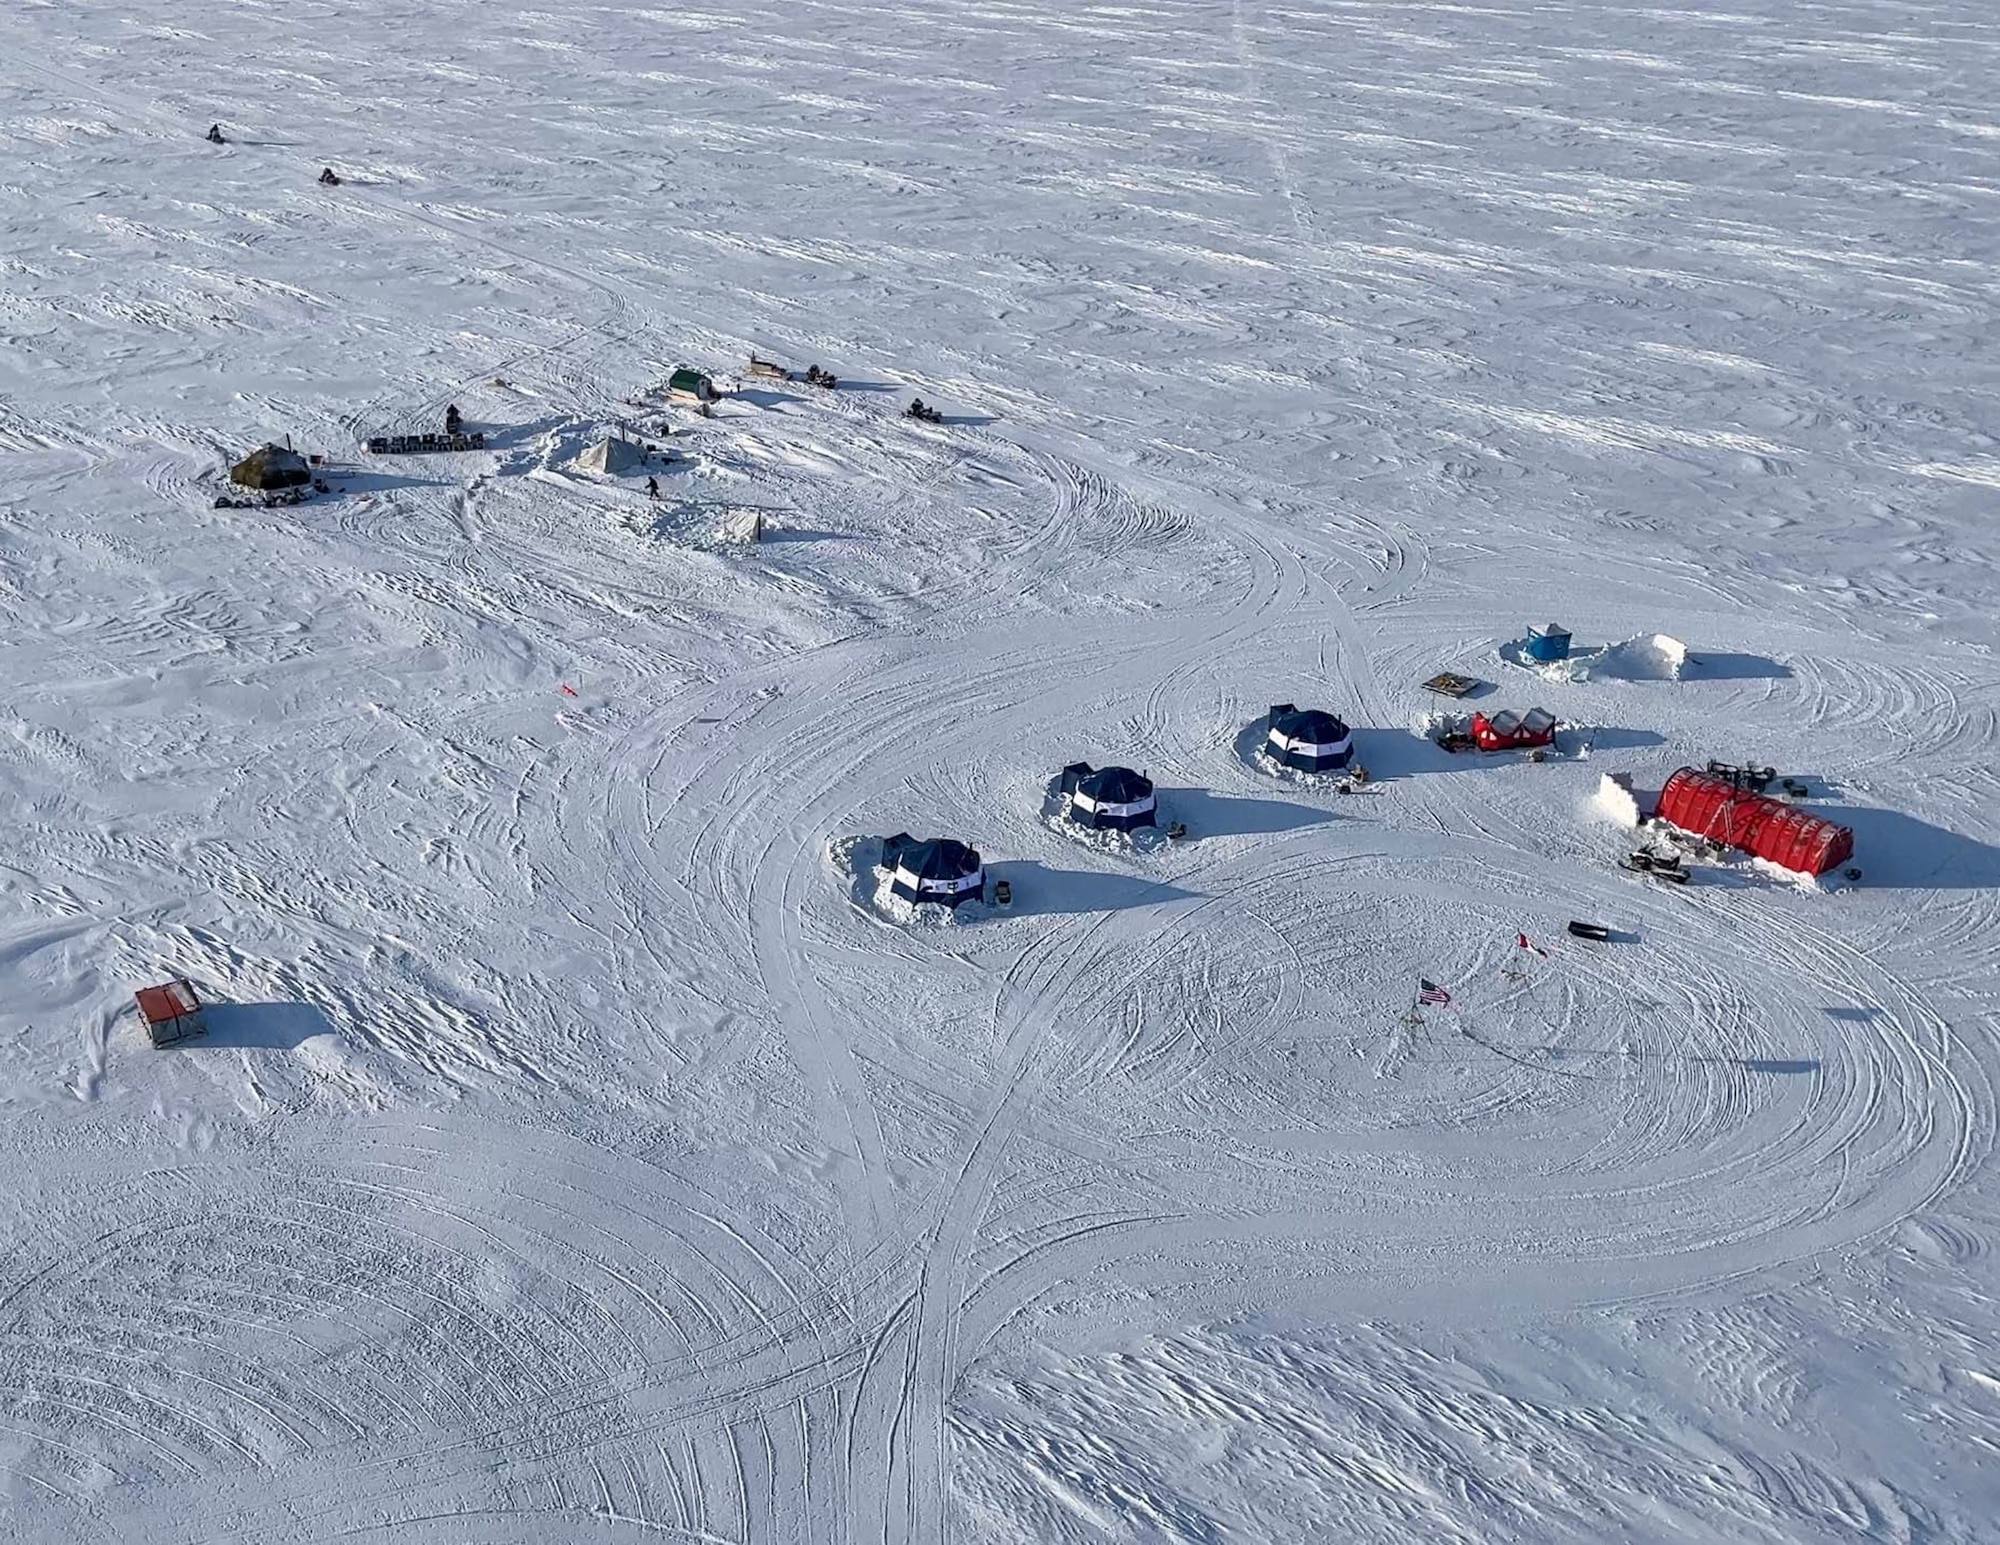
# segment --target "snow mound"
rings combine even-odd
[[[1682,641],[1663,633],[1654,633],[1612,644],[1568,662],[1572,667],[1571,679],[1582,680],[1597,678],[1639,680],[1677,681],[1683,676],[1687,661],[1687,647]]]
[[[1061,836],[1084,847],[1112,856],[1126,856],[1152,853],[1168,844],[1165,827],[1169,818],[1163,805],[1158,812],[1159,826],[1127,831],[1083,827],[1069,821],[1059,805],[1052,813],[1045,814],[1044,823]]]
[[[1592,680],[1677,681],[1685,675],[1688,659],[1687,645],[1669,634],[1656,633],[1633,637],[1551,663],[1532,660],[1518,640],[1501,645],[1495,652],[1503,662],[1552,682],[1580,682]]]
[[[1601,777],[1590,807],[1598,816],[1626,829],[1636,829],[1640,822],[1640,813],[1636,799],[1628,783],[1610,774]]]

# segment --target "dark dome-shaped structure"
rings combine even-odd
[[[1129,769],[1115,766],[1094,770],[1088,763],[1078,762],[1061,770],[1061,790],[1067,798],[1066,818],[1074,824],[1095,829],[1126,831],[1157,825],[1157,802],[1152,781]]]
[[[307,459],[290,449],[274,444],[266,444],[232,467],[230,473],[231,480],[241,486],[261,491],[276,491],[308,485],[313,479]]]
[[[985,878],[979,851],[952,839],[918,840],[903,832],[884,840],[881,867],[890,872],[891,893],[909,902],[928,902],[953,907],[983,898]]]
[[[1290,703],[1272,705],[1268,715],[1265,754],[1278,765],[1311,773],[1343,769],[1352,761],[1353,749],[1350,727],[1330,713],[1319,710],[1300,710]]]

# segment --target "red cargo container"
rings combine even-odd
[[[1721,841],[1788,869],[1818,876],[1852,859],[1854,838],[1850,829],[1686,766],[1672,773],[1662,791],[1657,815],[1673,825],[1700,836]]]
[[[136,999],[153,1045],[159,1046],[204,1033],[203,1005],[193,984],[184,978],[178,978],[161,985],[137,990]]]

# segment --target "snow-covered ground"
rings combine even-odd
[[[1992,1176],[2000,964],[1999,439],[2000,19],[1984,1],[1689,4],[797,3],[512,7],[443,0],[22,0],[0,11],[0,779],[8,814],[0,865],[0,1537],[58,1545],[1124,1541],[1957,1541],[2000,1538],[2000,1193]],[[1775,765],[1857,832],[1863,886],[1819,892],[1731,863],[1672,890],[1622,874],[1596,789],[1713,756]],[[569,467],[634,392],[683,362],[730,376],[750,350],[838,372],[839,392],[749,383],[708,420],[677,412],[663,500]],[[901,927],[858,905],[830,850],[897,830],[972,842],[1014,903],[962,928]],[[1409,733],[1446,668],[1587,727],[1587,758],[1450,758]],[[1069,840],[1041,819],[1047,778],[1074,759],[1144,768],[1188,839],[1126,852]],[[1276,700],[1340,713],[1375,779],[1359,793],[1258,772],[1245,730]],[[335,497],[266,512],[214,508],[227,461],[281,435],[361,469]],[[1587,650],[1662,633],[1687,645],[1681,678],[1536,679],[1497,650],[1551,619]],[[204,1042],[147,1048],[129,994],[181,972],[224,1001]],[[357,436],[434,429],[448,401],[489,434],[486,452],[369,462]],[[762,547],[719,540],[730,509],[767,512]],[[1404,1023],[1420,975],[1455,998]],[[947,410],[941,428],[898,418],[911,392]]]

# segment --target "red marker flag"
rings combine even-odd
[[[572,698],[579,697],[575,690],[566,684],[561,684],[561,691]]]

